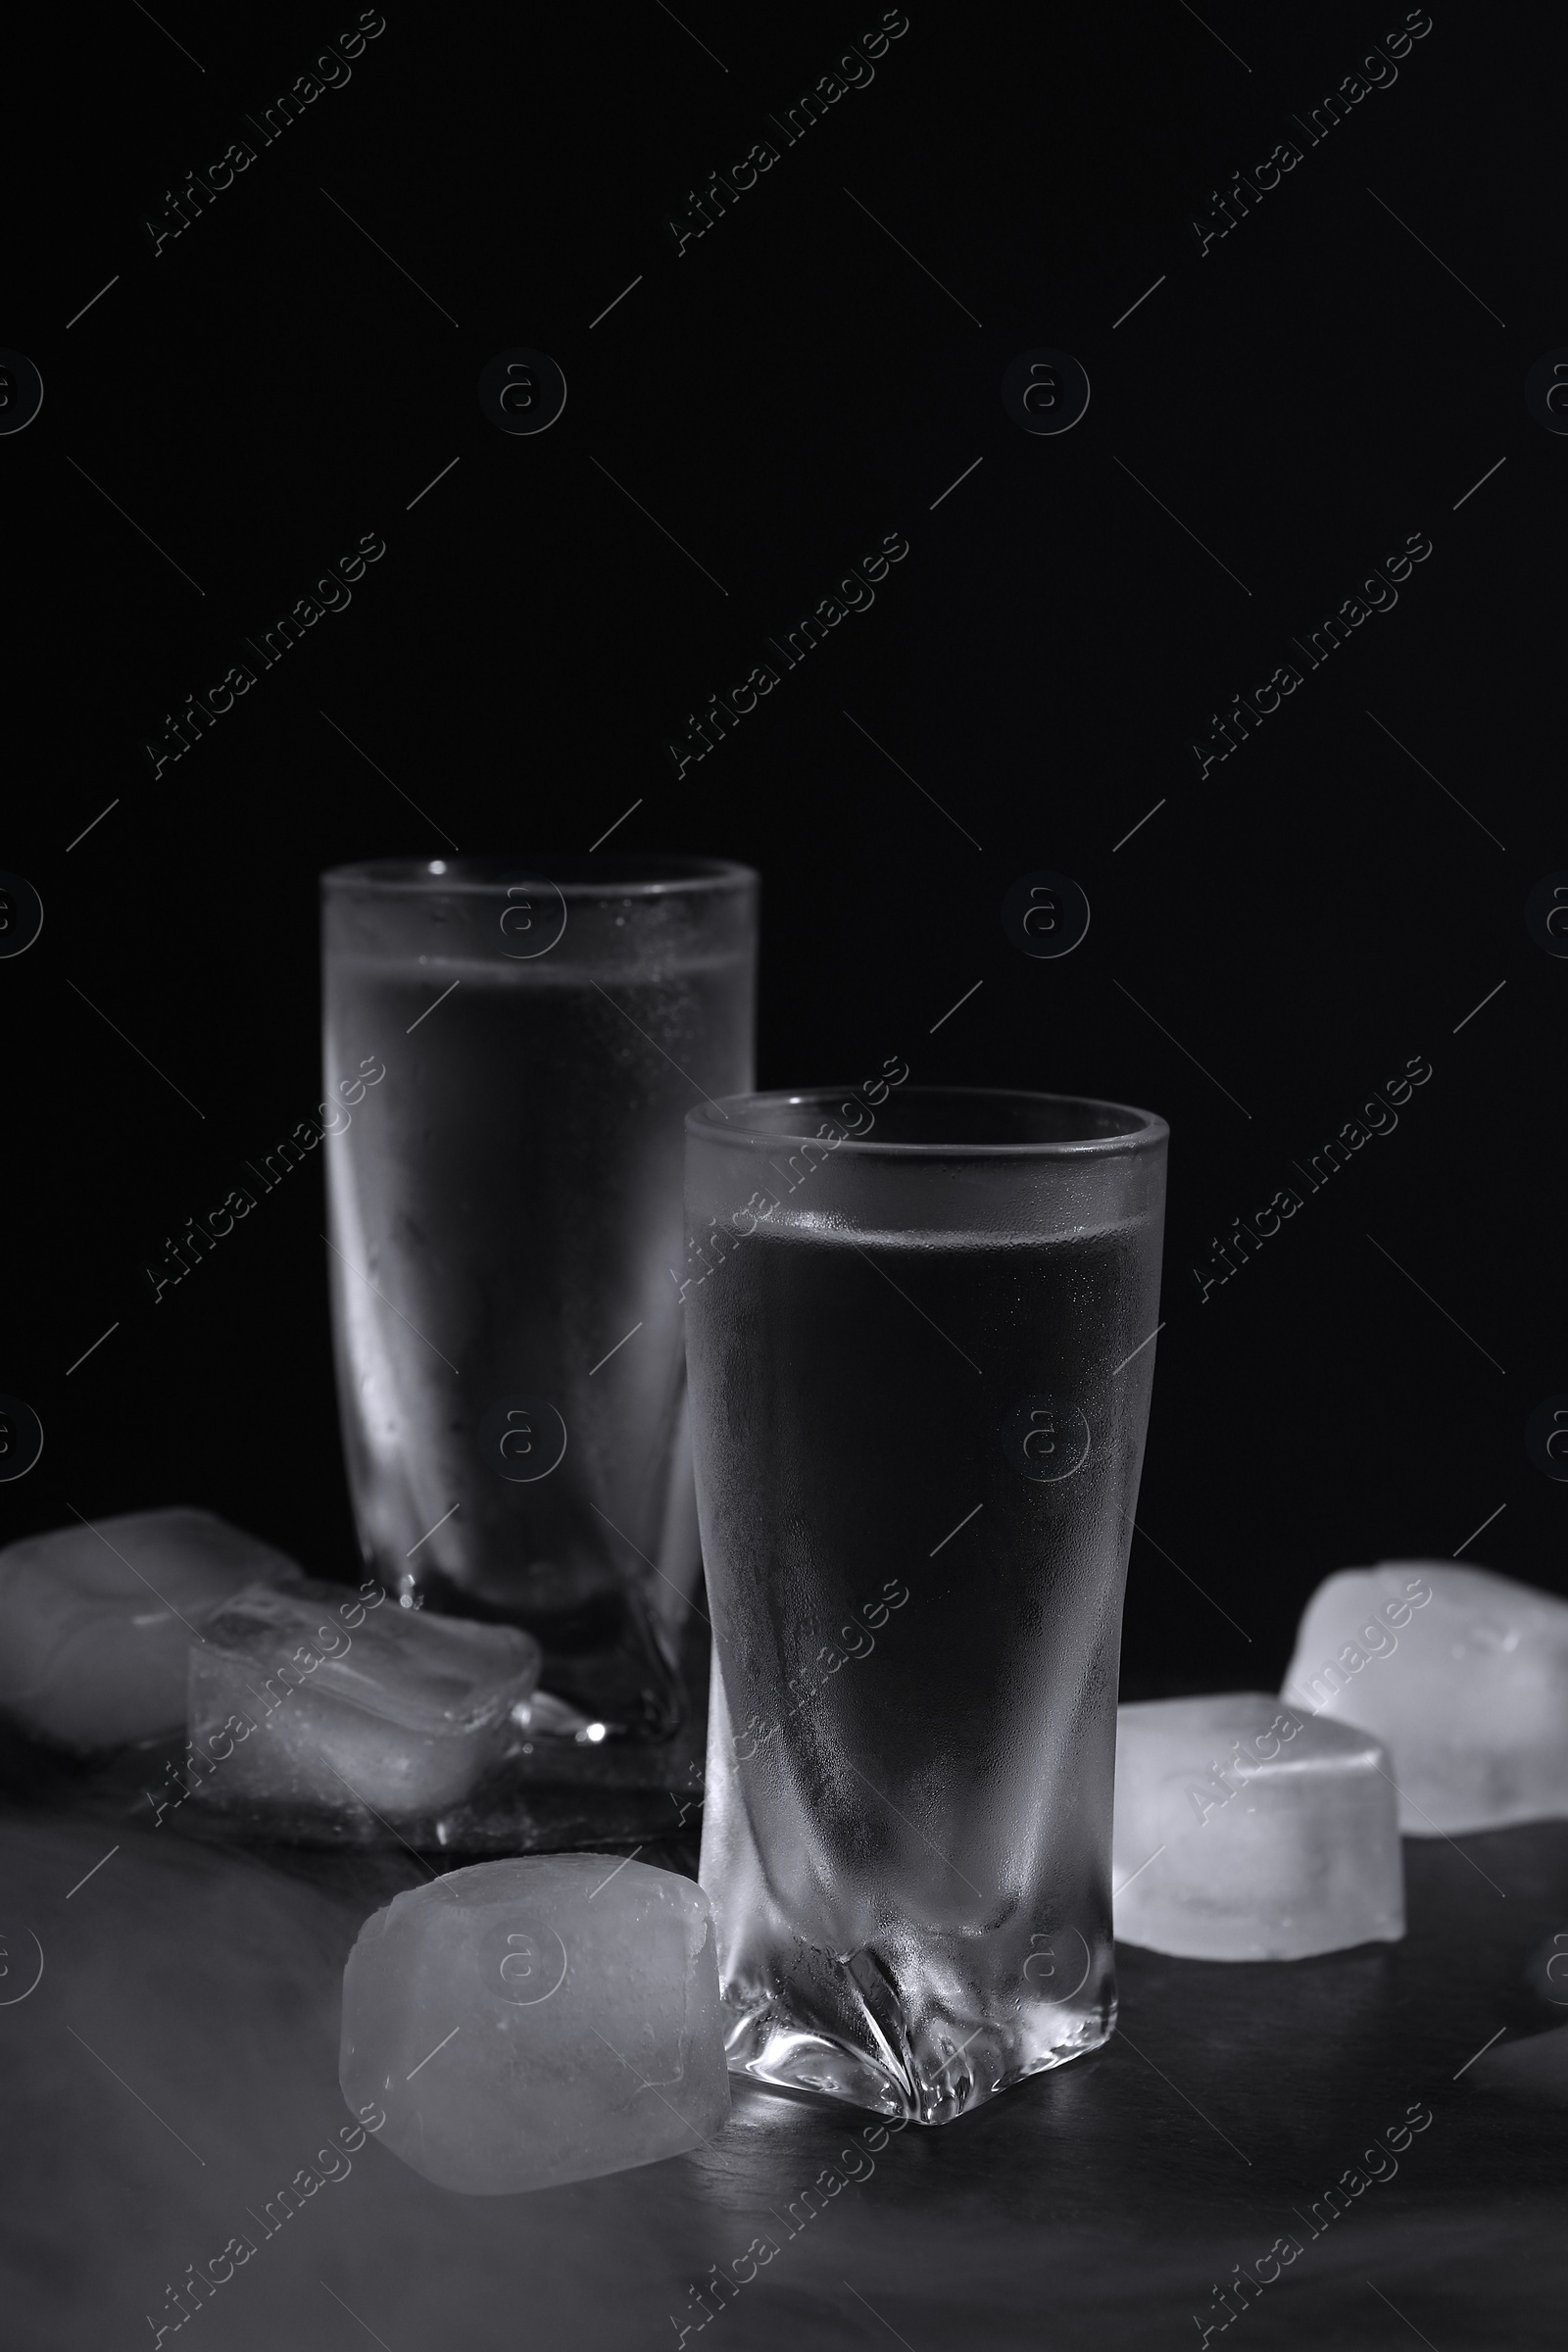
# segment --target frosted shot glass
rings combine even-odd
[[[929,2125],[949,2121],[1012,2083],[1102,2044],[1115,2024],[1110,1865],[1121,1605],[1153,1371],[1168,1128],[1149,1111],[1009,1091],[872,1090],[756,1096],[692,1109],[687,1134],[688,1346],[700,1518],[714,1645],[701,1879],[714,1909],[730,2068]]]
[[[383,861],[341,867],[321,877],[325,1092],[345,1123],[328,1141],[329,1268],[339,1408],[353,1504],[365,1562],[389,1589],[443,1609],[519,1624],[542,1644],[544,1688],[600,1721],[599,1737],[662,1740],[682,1716],[674,1642],[698,1569],[679,1299],[683,1118],[688,1106],[752,1083],[758,882],[749,868],[702,858],[605,856]]]

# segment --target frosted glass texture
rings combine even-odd
[[[667,1736],[681,1714],[673,1642],[698,1567],[677,1274],[681,1243],[682,1121],[691,1103],[752,1083],[757,882],[749,869],[709,860],[595,857],[369,863],[323,876],[324,1093],[338,1130],[324,1139],[339,1412],[364,1560],[390,1589],[423,1591],[432,1604],[521,1623],[545,1647],[547,1688],[632,1739]]]
[[[1147,1112],[1045,1097],[906,1088],[897,1065],[858,1092],[751,1098],[688,1118],[688,1330],[700,1511],[715,1643],[701,1877],[715,1905],[731,2068],[933,2125],[1104,2040],[1115,2017],[1108,1871],[1121,1601],[1153,1368],[1167,1128]]]

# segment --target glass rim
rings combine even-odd
[[[450,896],[482,897],[525,880],[547,883],[568,901],[612,896],[647,898],[703,892],[740,891],[758,885],[759,871],[735,860],[673,853],[621,852],[595,858],[592,852],[561,852],[529,857],[481,854],[440,858],[376,858],[350,862],[324,870],[318,877],[322,895],[348,893],[392,897]]]
[[[1088,1096],[1052,1094],[1040,1090],[932,1085],[900,1089],[900,1101],[1051,1104],[1116,1117],[1123,1124],[1110,1133],[1035,1141],[879,1140],[874,1136],[846,1135],[832,1146],[834,1153],[894,1160],[918,1158],[1042,1160],[1101,1158],[1157,1150],[1169,1140],[1169,1124],[1158,1114],[1134,1106]],[[858,1095],[853,1086],[780,1090],[729,1097],[694,1107],[684,1121],[687,1136],[713,1143],[727,1142],[760,1149],[820,1142],[803,1118],[799,1128],[764,1128],[747,1123],[744,1114],[754,1106],[809,1107],[824,1120],[833,1117],[832,1106]]]

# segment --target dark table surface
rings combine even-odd
[[[1541,1955],[1568,1926],[1568,1822],[1405,1845],[1410,1928],[1405,1941],[1287,1965],[1205,1965],[1121,1950],[1122,2028],[1107,2047],[937,2130],[907,2129],[878,2152],[839,2160],[872,2120],[837,2104],[734,2082],[733,2117],[710,2150],[523,2197],[467,2198],[431,2186],[372,2141],[270,2237],[255,2227],[265,2205],[348,2119],[336,2080],[341,1968],[363,1919],[426,1868],[402,1850],[328,1855],[194,1838],[172,1820],[154,1833],[65,1778],[11,1797],[0,1817],[6,2141],[4,2336],[30,2351],[154,2343],[170,2287],[245,2232],[257,2251],[192,2321],[209,2352],[330,2352],[374,2338],[391,2352],[679,2344],[754,2347],[1196,2346],[1224,2320],[1213,2290],[1290,2237],[1302,2251],[1223,2331],[1228,2342],[1358,2348],[1562,2345],[1568,2293],[1563,2106],[1522,2096],[1495,2059],[1568,2018],[1548,2001]],[[1331,2226],[1311,2222],[1311,2206],[1414,2106],[1433,2120]],[[705,2326],[691,2287],[732,2268],[759,2235],[778,2250]],[[689,1846],[646,1849],[644,1858],[691,1868]]]

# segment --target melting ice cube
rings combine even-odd
[[[189,1728],[200,1776],[192,1792],[208,1804],[280,1827],[325,1816],[373,1836],[375,1814],[391,1822],[429,1815],[461,1800],[516,1741],[511,1711],[530,1698],[539,1671],[539,1645],[518,1629],[400,1610],[373,1582],[357,1596],[340,1586],[307,1582],[288,1592],[249,1587],[203,1621],[204,1642],[189,1650]]]
[[[461,1870],[400,1895],[366,1922],[345,1969],[340,2082],[353,2113],[378,2101],[388,2116],[379,2140],[431,2181],[468,2193],[504,2193],[587,2178],[657,2160],[705,2143],[728,2118],[729,2098],[711,1915],[702,1888],[682,1877],[604,1854],[567,1854],[495,1862]]]
[[[1414,1837],[1481,1830],[1536,1819],[1568,1816],[1568,1602],[1485,1570],[1431,1561],[1406,1561],[1334,1574],[1317,1588],[1302,1618],[1282,1696],[1319,1718],[1355,1724],[1385,1741],[1401,1799],[1400,1829]]]
[[[186,1648],[201,1614],[240,1587],[259,1582],[278,1584],[301,1578],[297,1565],[272,1547],[200,1508],[167,1508],[79,1523],[22,1540],[0,1551],[0,1711],[36,1739],[83,1753],[176,1733],[185,1719]]]
[[[1174,1955],[1220,1960],[1293,1959],[1403,1935],[1404,1917],[1396,1794],[1381,1745],[1363,1732],[1309,1717],[1263,1693],[1224,1693],[1121,1706],[1118,1717],[1112,1874],[1115,1935],[1120,1939]]]

